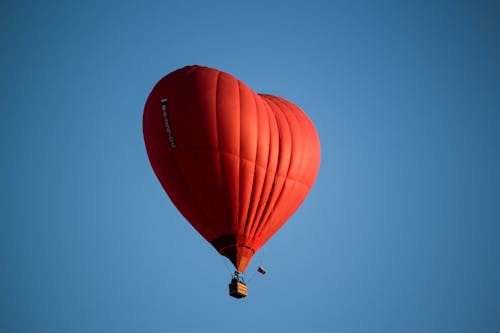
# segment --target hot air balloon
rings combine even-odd
[[[246,286],[241,278],[254,254],[279,230],[304,200],[312,187],[318,172],[320,161],[320,142],[313,123],[299,107],[280,97],[256,93],[232,75],[216,69],[200,66],[187,66],[166,75],[154,87],[146,101],[143,116],[143,133],[149,160],[156,175],[167,194],[175,206],[192,226],[222,255],[228,258],[235,266],[235,274],[229,287],[231,295],[238,298],[247,296]]]

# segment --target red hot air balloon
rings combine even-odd
[[[148,155],[155,174],[173,203],[194,228],[224,256],[235,265],[237,278],[244,272],[252,257],[277,231],[298,208],[313,185],[320,165],[320,143],[314,125],[304,112],[294,104],[280,97],[255,93],[245,84],[229,74],[212,68],[199,66],[187,66],[171,73],[161,79],[152,90],[146,102],[143,118],[143,132]]]

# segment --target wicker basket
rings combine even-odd
[[[233,280],[229,285],[229,292],[230,296],[234,297],[239,299],[240,298],[246,297],[248,295],[247,286],[245,283],[235,280]]]

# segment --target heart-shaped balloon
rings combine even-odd
[[[302,110],[287,100],[272,95],[258,94],[230,74],[212,68],[197,66],[188,66],[170,73],[158,82],[147,99],[143,119],[143,132],[149,158],[155,173],[173,203],[194,228],[223,255],[230,259],[238,271],[244,272],[251,258],[287,220],[301,204],[314,183],[320,165],[320,143],[314,125]]]

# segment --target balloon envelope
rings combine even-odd
[[[256,93],[232,75],[212,68],[197,66],[189,66],[174,71],[160,80],[153,89],[146,102],[143,118],[143,132],[148,155],[155,174],[173,203],[194,228],[223,255],[230,259],[238,271],[244,272],[252,257],[287,220],[300,205],[313,185],[320,164],[320,146],[319,139],[313,124],[303,111],[292,103],[280,97]]]

